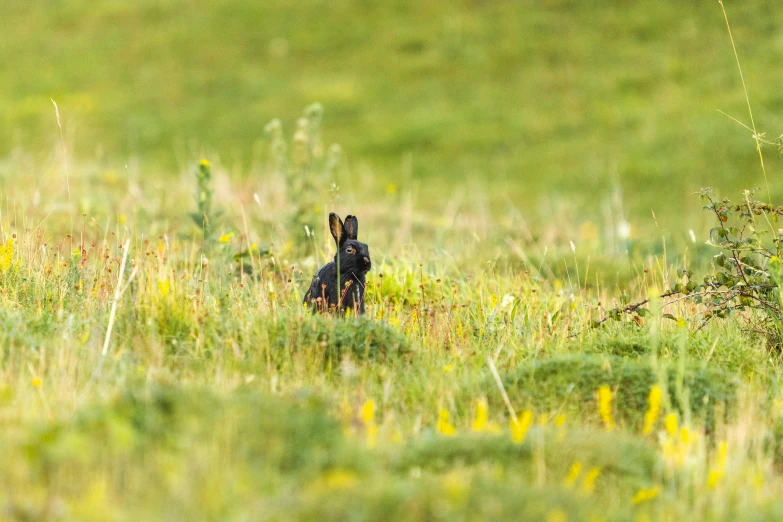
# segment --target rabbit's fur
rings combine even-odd
[[[329,213],[329,225],[331,233],[337,245],[337,252],[333,261],[321,267],[315,275],[309,288],[305,295],[304,302],[319,311],[330,311],[339,306],[340,311],[349,308],[360,315],[365,313],[364,295],[365,291],[365,275],[371,268],[371,263],[368,246],[357,240],[358,228],[358,221],[356,217],[351,215],[347,216],[344,223],[336,213]],[[336,277],[338,254],[340,263],[340,291],[338,292]]]

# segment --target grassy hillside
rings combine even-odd
[[[719,109],[745,121],[747,112],[719,6],[696,2],[659,2],[654,5],[582,2],[278,2],[122,1],[94,2],[71,0],[64,2],[12,1],[0,25],[0,62],[7,64],[0,73],[0,155],[18,148],[36,157],[54,155],[59,137],[49,97],[59,102],[73,153],[117,169],[138,156],[145,171],[170,177],[206,151],[219,156],[230,168],[247,173],[267,121],[281,117],[289,134],[302,107],[319,100],[326,108],[324,127],[327,138],[343,145],[354,169],[366,164],[388,179],[409,171],[428,195],[444,181],[455,191],[461,179],[476,179],[506,193],[538,213],[542,196],[579,205],[581,210],[598,217],[613,190],[621,190],[629,212],[648,221],[652,208],[665,225],[673,225],[682,209],[695,210],[688,195],[703,185],[715,185],[730,193],[762,182],[748,132],[715,111]],[[778,30],[783,17],[775,2],[734,2],[729,6],[760,130],[772,137],[782,132],[779,62],[783,59],[783,41]]]

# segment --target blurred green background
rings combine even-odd
[[[750,133],[715,110],[720,109],[747,123],[747,109],[720,6],[714,1],[609,2],[523,1],[381,1],[135,0],[7,0],[0,27],[0,157],[20,150],[36,159],[54,159],[60,138],[49,97],[59,102],[71,155],[121,169],[131,156],[140,159],[143,172],[175,175],[203,153],[218,158],[230,171],[247,174],[262,145],[264,124],[279,116],[289,136],[303,108],[316,100],[324,103],[324,141],[341,143],[352,168],[368,165],[382,180],[413,179],[418,195],[445,195],[465,184],[484,184],[492,202],[510,196],[519,207],[545,213],[549,201],[561,201],[589,215],[598,215],[606,201],[619,196],[627,213],[650,221],[652,209],[663,226],[683,227],[683,215],[696,215],[700,202],[691,193],[709,184],[728,197],[764,183]],[[783,12],[778,1],[726,2],[760,131],[772,139],[783,132]],[[767,157],[773,193],[781,161],[776,150]]]

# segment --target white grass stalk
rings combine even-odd
[[[56,116],[57,124],[59,128],[61,137],[61,145],[62,149],[66,180],[66,186],[68,197],[69,203],[71,200],[70,188],[69,179],[69,172],[66,149],[64,138],[63,128],[62,128],[60,115],[57,103],[51,97],[50,99],[54,106]]]
[[[120,267],[117,286],[116,287],[115,295],[113,300],[106,334],[101,356],[104,359],[108,351],[109,346],[118,303],[120,298],[123,293],[123,282],[124,270],[128,254],[130,242],[130,239],[127,239],[123,247],[123,255]]]
[[[502,397],[511,416],[515,424],[519,421],[509,398],[503,384],[495,365],[490,357],[487,357],[487,361],[491,371],[498,386],[500,390]]]

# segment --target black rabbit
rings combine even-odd
[[[336,306],[341,310],[350,308],[360,315],[364,313],[364,278],[372,266],[370,259],[370,252],[367,245],[356,240],[356,235],[359,231],[359,220],[354,216],[345,217],[345,225],[338,215],[333,212],[329,216],[329,227],[337,247],[337,252],[334,257],[334,261],[326,264],[316,273],[310,286],[305,295],[304,302],[320,311],[334,310]],[[340,287],[338,293],[337,282],[337,264],[338,254],[340,262]]]
[[[365,275],[371,268],[371,262],[368,247],[365,243],[357,242],[358,222],[356,216],[348,215],[344,224],[339,216],[334,213],[330,213],[329,218],[330,231],[337,245],[337,252],[333,261],[321,267],[315,275],[309,288],[305,295],[304,302],[320,311],[329,311],[338,308],[342,311],[347,308],[353,309],[359,315],[364,314],[365,310],[364,296],[365,292]],[[340,284],[338,293],[337,280],[337,263],[339,255]]]

